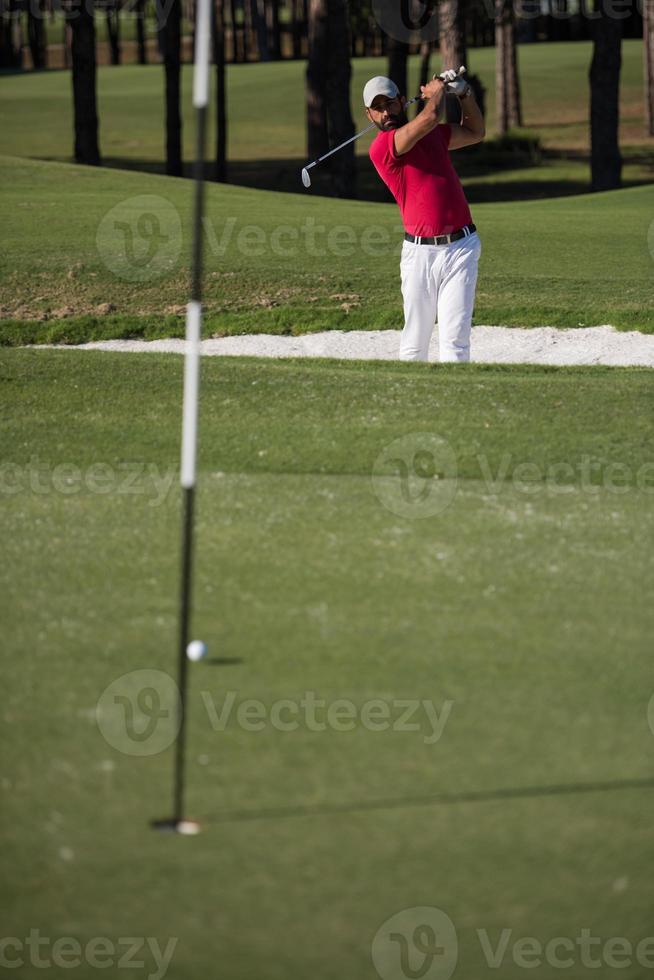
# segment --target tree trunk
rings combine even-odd
[[[259,60],[265,62],[270,61],[266,20],[265,0],[250,0],[251,4],[252,16],[253,23],[256,31],[258,52]]]
[[[326,82],[328,70],[328,40],[327,7],[329,0],[309,0],[308,15],[308,59],[306,71],[307,115],[307,156],[311,160],[321,155],[328,149],[328,135],[326,97]]]
[[[214,179],[219,182],[227,182],[227,124],[226,91],[225,45],[224,32],[224,11],[223,0],[216,0],[213,10],[214,27],[213,32],[213,50],[216,69],[216,156],[214,172]]]
[[[98,122],[96,100],[96,72],[95,27],[92,9],[89,4],[83,1],[77,3],[73,2],[67,9],[66,14],[72,29],[72,76],[74,111],[74,129],[75,133],[74,154],[76,163],[90,165],[101,165],[98,141]]]
[[[327,107],[329,140],[334,145],[338,145],[354,136],[355,130],[350,105],[350,92],[351,76],[349,10],[348,0],[328,0],[329,24],[329,73],[327,81]],[[356,197],[356,179],[355,150],[353,142],[332,157],[332,174],[335,193],[339,197],[351,198]]]
[[[506,22],[508,18],[508,13],[506,0],[495,0],[495,35],[496,57],[495,71],[496,77],[496,123],[498,136],[506,135],[509,127],[508,94],[508,66],[509,48],[506,27]]]
[[[621,46],[622,24],[614,15],[610,0],[597,0],[596,8],[597,18],[592,22],[593,44],[593,55],[589,74],[590,86],[591,160],[591,187],[594,192],[620,188],[622,162],[619,147],[619,87],[621,63]]]
[[[430,64],[432,49],[431,41],[423,41],[420,47],[420,74],[419,85],[425,85],[431,77],[430,68]]]
[[[462,64],[469,68],[466,38],[466,6],[467,0],[442,0],[439,6],[439,18],[440,50],[443,70],[450,69],[458,69]],[[474,92],[476,100],[483,115],[485,114],[485,89],[479,77],[468,72],[466,77]]]
[[[419,86],[426,84],[431,77],[430,68],[430,63],[432,47],[430,41],[423,41],[420,46],[420,65]],[[416,105],[416,115],[424,108],[424,102],[419,101]]]
[[[230,54],[228,60],[232,63],[236,63],[238,59],[237,56],[236,29],[235,4],[234,0],[224,0],[227,4],[229,12],[229,22],[230,28],[229,32],[230,44]]]
[[[338,145],[354,135],[354,125],[350,108],[350,84],[351,78],[348,0],[309,0],[309,56],[306,75],[307,93],[308,156],[312,159],[326,152],[330,145]],[[356,175],[354,145],[350,144],[330,159],[334,194],[341,197],[356,197]]]
[[[72,30],[69,22],[66,19],[63,26],[63,33],[62,42],[64,57],[64,66],[66,69],[72,66]]]
[[[293,59],[301,59],[302,55],[303,19],[304,11],[304,6],[302,0],[292,0],[291,10],[292,18]]]
[[[167,16],[164,15],[164,10],[161,0],[157,0],[157,10],[159,37],[165,73],[165,117],[166,139],[166,174],[174,176],[183,176],[181,140],[182,126],[180,110],[181,39],[181,0],[171,0]]]
[[[147,62],[147,51],[145,37],[145,19],[146,15],[145,0],[137,0],[136,11],[136,29],[137,37],[138,63],[144,66]]]
[[[28,31],[28,39],[32,60],[33,68],[37,70],[46,68],[46,50],[44,25],[43,21],[45,14],[41,0],[28,0],[27,9]]]
[[[237,22],[238,56],[239,63],[247,62],[247,44],[246,27],[245,4],[242,0],[240,0],[236,6]]]
[[[109,3],[106,8],[106,21],[107,33],[110,49],[110,60],[112,65],[119,65],[121,60],[120,41],[120,33],[119,10],[116,3]]]
[[[409,50],[408,44],[404,41],[398,40],[389,36],[388,43],[388,62],[387,75],[398,87],[402,95],[408,95],[407,90],[408,86],[407,75],[407,62]]]
[[[18,11],[9,7],[5,10],[4,6],[0,6],[0,68],[22,68],[22,48],[16,36],[16,21],[19,16]]]
[[[244,61],[247,62],[251,60],[250,55],[255,46],[253,39],[253,34],[252,5],[250,0],[244,0],[243,5],[244,27]]]
[[[511,127],[522,127],[523,121],[520,79],[518,67],[518,53],[514,12],[511,6],[512,14],[512,21],[510,45],[509,84],[509,96],[508,100],[509,108],[509,122]]]
[[[513,0],[496,0],[495,7],[496,78],[496,99],[497,131],[500,136],[505,135],[509,129],[521,125],[521,113],[519,83],[518,75]]]
[[[440,50],[443,69],[460,68],[458,66],[467,64],[467,49],[465,33],[465,0],[442,0],[440,7]]]
[[[268,22],[268,27],[270,40],[269,44],[272,60],[281,60],[281,39],[279,13],[279,0],[267,0]]]
[[[645,132],[647,136],[654,136],[654,0],[643,0],[643,28],[644,50],[644,86],[645,108]]]

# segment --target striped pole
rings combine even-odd
[[[176,745],[172,820],[157,822],[154,826],[184,834],[199,833],[199,825],[186,817],[184,807],[188,663],[187,648],[189,644],[192,584],[198,416],[200,344],[202,317],[201,287],[202,283],[202,221],[204,205],[204,176],[207,108],[209,91],[209,63],[211,28],[211,0],[197,0],[193,92],[193,105],[196,112],[196,153],[194,167],[194,202],[191,294],[186,313],[186,343],[185,348],[182,438],[180,480],[183,498],[181,580],[180,587],[178,674],[180,701],[179,727]]]

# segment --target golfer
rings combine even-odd
[[[425,106],[416,118],[409,122],[405,110],[406,100],[392,80],[378,75],[367,82],[363,94],[367,115],[379,130],[368,152],[373,164],[399,205],[405,231],[400,268],[405,322],[400,345],[400,360],[426,361],[434,325],[438,320],[440,361],[467,362],[470,357],[470,335],[481,244],[460,182],[450,160],[448,151],[481,141],[486,133],[483,118],[469,84],[452,71],[420,87]],[[439,124],[439,113],[446,91],[455,93],[462,104],[461,124]]]

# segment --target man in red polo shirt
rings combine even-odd
[[[401,211],[405,232],[401,262],[401,275],[405,322],[401,337],[400,356],[402,360],[427,360],[430,341],[436,319],[439,327],[439,353],[441,361],[468,361],[470,357],[470,334],[481,245],[461,184],[450,160],[450,150],[481,141],[485,134],[484,121],[469,84],[451,71],[421,87],[424,107],[414,120],[408,121],[405,110],[406,99],[390,79],[380,76],[371,79],[364,88],[364,103],[368,117],[380,129],[368,152],[374,166],[395,197]],[[459,96],[462,112],[461,124],[439,124],[446,90]]]

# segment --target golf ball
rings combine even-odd
[[[196,662],[204,658],[207,653],[207,648],[204,642],[199,640],[192,640],[187,647],[187,657],[192,661]]]

